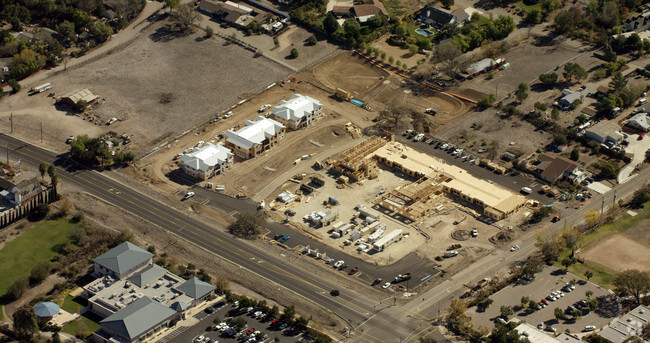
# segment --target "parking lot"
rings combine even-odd
[[[424,142],[414,142],[413,140],[401,135],[396,135],[396,141],[405,144],[410,147],[440,158],[449,164],[457,166],[466,170],[476,177],[491,181],[513,191],[519,193],[523,186],[531,188],[533,192],[526,196],[545,204],[549,204],[553,203],[554,199],[538,192],[541,188],[542,184],[538,182],[528,179],[519,174],[508,173],[501,175],[489,170],[478,165],[478,160],[484,157],[479,155],[471,155],[477,159],[472,164],[469,160],[464,160],[458,156],[452,156],[451,151],[442,150]]]
[[[232,305],[219,302],[214,306],[211,314],[210,310],[198,313],[194,316],[201,321],[195,325],[188,328],[181,327],[166,336],[158,342],[163,343],[187,343],[191,342],[200,343],[237,342],[273,342],[276,337],[285,340],[290,337],[293,339],[300,337],[289,328],[280,329],[281,325],[273,325],[271,320],[262,319],[258,319],[254,317],[255,310],[246,311],[246,308],[240,309]],[[218,325],[222,322],[230,322],[236,318],[243,318],[247,324],[233,335],[234,331],[228,330],[230,324]],[[204,338],[199,342],[201,335]],[[213,323],[217,318],[217,324]],[[255,339],[256,336],[262,339]],[[220,329],[224,326],[227,328]]]
[[[542,322],[544,328],[553,327],[557,333],[563,332],[567,329],[574,333],[583,331],[586,325],[592,325],[600,329],[607,325],[611,319],[618,315],[618,305],[612,301],[608,291],[594,284],[580,279],[557,268],[547,267],[530,282],[511,285],[498,292],[490,297],[496,305],[492,305],[483,312],[478,312],[475,307],[468,311],[475,325],[485,325],[489,327],[493,326],[495,321],[500,315],[500,305],[511,306],[514,310],[514,315],[508,319],[517,318],[537,327]],[[577,320],[569,319],[556,320],[554,312],[557,307],[564,311],[570,306],[579,307],[578,302],[588,299],[584,293],[588,291],[593,292],[592,298],[596,298],[598,302],[597,308],[593,311],[583,310],[582,318]],[[521,298],[525,296],[539,303],[542,299],[546,299],[548,305],[534,312],[528,311],[519,306]],[[567,283],[574,279],[578,281],[575,285],[575,289],[569,292],[565,287]],[[561,291],[564,295],[552,301],[548,296],[554,291]]]

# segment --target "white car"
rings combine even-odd
[[[543,330],[544,328],[544,323],[542,322],[540,322],[537,327],[538,329]]]
[[[231,111],[227,112],[223,117],[225,118],[223,119],[231,117],[233,114],[233,113],[234,112]]]
[[[263,312],[261,311],[256,311],[253,316],[256,318],[258,318],[263,315]]]
[[[585,326],[583,331],[587,332],[596,330],[596,326],[592,325],[587,325]]]
[[[340,261],[335,262],[333,266],[336,268],[337,268],[341,267],[344,263],[344,261],[342,260],[338,260]]]
[[[514,252],[515,251],[519,249],[519,246],[517,245],[513,245],[515,246],[511,247],[510,251]]]
[[[330,264],[334,262],[335,260],[334,258],[330,258],[324,262],[327,264]]]
[[[369,246],[365,244],[362,244],[358,246],[357,249],[359,251],[363,251],[367,249],[368,249]]]
[[[261,106],[259,110],[258,111],[259,113],[263,112],[272,107],[270,104],[266,104],[262,106]]]
[[[391,285],[391,283],[390,282],[386,282],[382,287],[384,289],[386,289],[390,287]]]
[[[194,192],[190,191],[191,192],[187,192],[184,197],[184,199],[188,199],[194,196],[195,194]]]
[[[414,139],[413,140],[414,142],[418,142],[422,140],[425,136],[426,135],[419,133],[421,134],[416,135]]]

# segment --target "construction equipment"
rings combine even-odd
[[[341,100],[342,101],[349,101],[353,98],[352,97],[351,93],[340,88],[337,88],[335,94],[335,96]]]

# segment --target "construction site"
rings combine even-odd
[[[474,177],[461,169],[447,164],[433,157],[413,150],[394,141],[392,135],[387,137],[373,136],[338,155],[314,163],[314,172],[295,175],[278,190],[279,194],[275,200],[270,202],[270,209],[277,215],[284,216],[285,222],[320,239],[328,244],[378,264],[390,263],[422,247],[431,258],[445,255],[448,249],[447,244],[453,241],[452,234],[456,231],[470,232],[480,227],[482,234],[495,235],[499,230],[485,223],[504,219],[515,213],[527,203],[525,198],[502,187]],[[428,242],[436,243],[424,246]]]

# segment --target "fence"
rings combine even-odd
[[[36,206],[42,203],[50,203],[57,200],[55,187],[49,185],[45,190],[34,197],[22,205],[11,208],[1,213],[0,214],[0,228],[3,228],[16,221],[23,218],[27,217]]]

